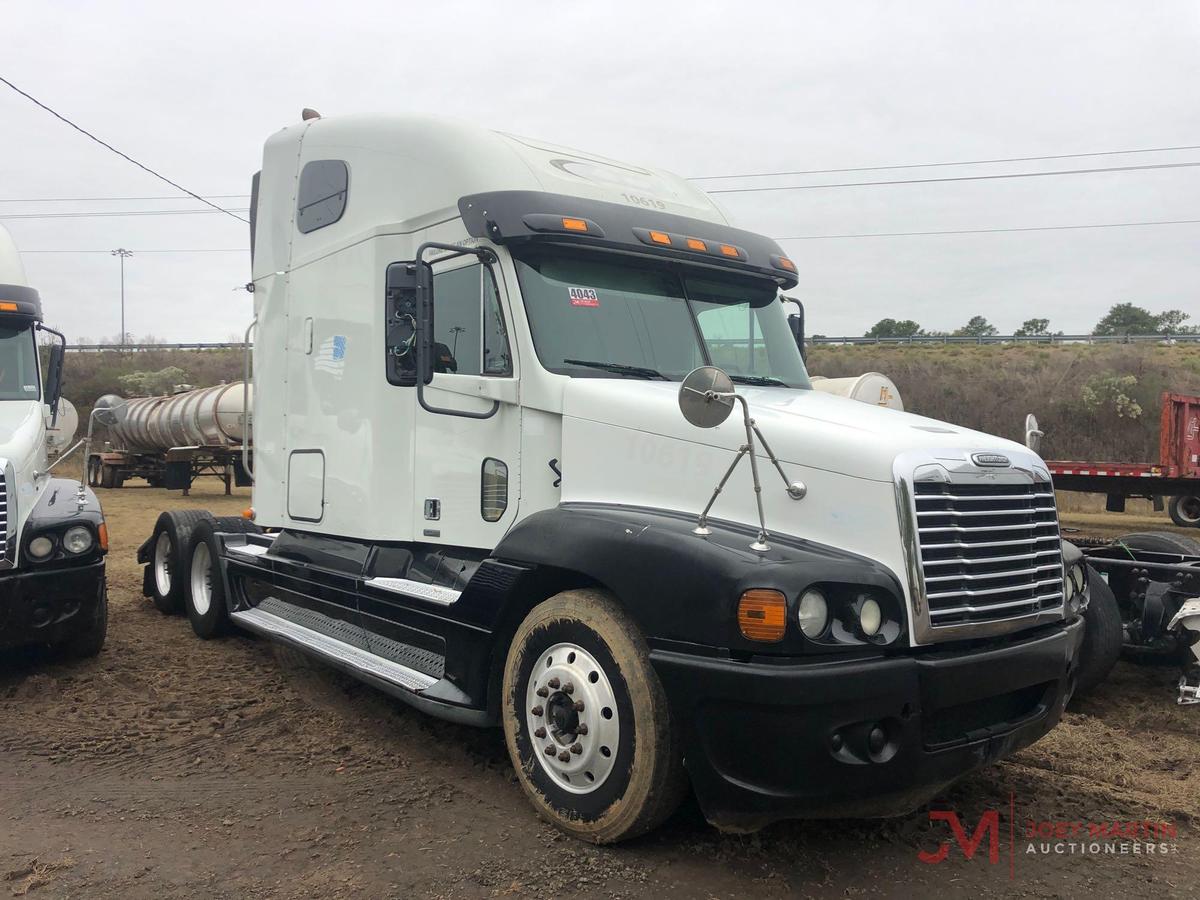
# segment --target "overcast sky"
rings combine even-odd
[[[722,3],[370,2],[63,2],[5,3],[0,74],[136,158],[202,195],[246,194],[266,137],[312,106],[327,116],[368,111],[442,114],[691,176],[888,165],[1200,145],[1200,3],[1190,2],[838,2]],[[1055,330],[1087,331],[1110,304],[1127,299],[1157,310],[1180,307],[1200,319],[1200,224],[1046,232],[785,241],[798,266],[811,332],[859,335],[880,317],[913,318],[929,329],[952,329],[981,313],[1007,334],[1029,316],[1049,317]],[[1200,219],[1200,167],[1070,176],[720,195],[738,225],[777,237]],[[23,251],[133,249],[126,274],[128,332],[174,340],[224,340],[243,330],[250,317],[249,296],[232,288],[249,280],[249,252],[153,253],[151,249],[248,248],[247,226],[219,213],[162,217],[6,219]],[[0,85],[0,198],[166,197],[172,190]],[[26,253],[26,268],[53,322],[75,340],[119,333],[118,261],[106,253]],[[703,182],[712,187],[869,181],[1198,161],[1198,150],[1044,162]],[[197,201],[72,202],[0,204],[0,216],[126,209],[204,209]],[[245,208],[246,197],[217,201]]]

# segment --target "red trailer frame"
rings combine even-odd
[[[1163,508],[1163,497],[1200,497],[1200,397],[1164,392],[1162,398],[1159,463],[1124,463],[1057,460],[1047,462],[1057,490],[1107,494],[1106,509],[1123,513],[1127,497],[1151,498],[1157,511]]]

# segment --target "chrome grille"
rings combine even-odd
[[[0,466],[0,559],[8,559],[8,498],[7,483],[4,466]]]
[[[972,482],[918,481],[913,486],[919,552],[930,626],[936,628],[1017,618],[1060,607],[1063,602],[1063,569],[1054,493],[1049,481]]]

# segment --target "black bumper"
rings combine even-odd
[[[1083,625],[1081,619],[1005,646],[967,651],[927,651],[919,655],[829,662],[745,663],[660,650],[651,654],[682,732],[686,766],[705,816],[715,825],[732,829],[754,829],[777,819],[809,817],[867,817],[901,815],[913,811],[959,777],[1036,741],[1057,723],[1072,690]],[[881,728],[883,739],[871,744],[871,731]]]
[[[104,594],[105,564],[102,558],[93,563],[79,566],[41,568],[0,573],[0,649],[29,644],[58,643],[87,628],[93,621]]]

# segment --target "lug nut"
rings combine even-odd
[[[570,759],[570,754],[565,750],[558,754],[558,760],[561,762],[568,762]]]
[[[548,681],[548,686],[553,689],[558,689],[560,685],[560,681],[556,676]]]
[[[582,753],[582,747],[581,743],[577,742],[570,747],[570,752],[573,754],[578,755]]]
[[[580,723],[576,729],[576,735],[586,736],[588,733],[588,727],[586,723]]]
[[[563,690],[567,695],[573,694],[575,689],[573,683],[568,682],[563,686]]]
[[[548,744],[545,748],[545,754],[549,756],[554,756],[556,752],[554,745]]]
[[[538,727],[534,732],[534,736],[540,739],[546,737],[546,729],[543,727]]]
[[[535,716],[539,717],[543,715],[544,711],[543,707],[540,705],[536,705],[531,709],[531,713]]]
[[[540,687],[536,690],[536,695],[539,697],[544,698],[548,697],[549,690],[544,686]]]
[[[580,712],[584,711],[585,707],[583,701],[576,701],[573,706],[574,711]]]

